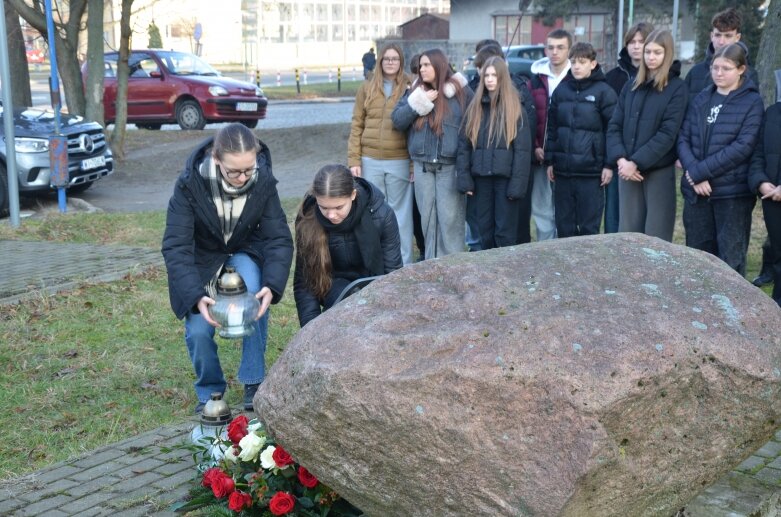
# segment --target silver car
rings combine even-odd
[[[14,108],[15,146],[19,189],[20,193],[45,192],[51,190],[50,179],[49,136],[54,134],[54,113],[36,108]],[[82,117],[65,114],[61,114],[61,134],[67,137],[68,142],[69,182],[68,190],[72,193],[81,192],[87,189],[97,180],[113,173],[114,163],[111,151],[107,144],[103,129],[98,123],[85,121]],[[8,191],[6,161],[7,143],[4,133],[4,107],[0,106],[0,186],[0,217],[8,212]]]

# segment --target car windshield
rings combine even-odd
[[[162,52],[158,54],[170,72],[175,75],[189,75],[212,76],[219,76],[220,74],[203,60],[193,54],[177,52]]]

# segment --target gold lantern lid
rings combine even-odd
[[[237,272],[233,266],[226,266],[224,272],[219,278],[217,284],[217,290],[218,294],[226,294],[230,295],[237,294],[242,294],[247,292],[246,286],[241,275]]]

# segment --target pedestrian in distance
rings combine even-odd
[[[619,178],[619,231],[640,232],[672,242],[676,209],[676,188],[675,163],[677,156],[675,146],[687,103],[686,87],[680,76],[680,62],[674,59],[674,43],[670,31],[656,29],[648,36],[644,45],[643,58],[634,81],[623,88],[608,126],[607,145],[609,163],[616,164]]]
[[[196,413],[201,410],[213,392],[224,393],[227,386],[219,360],[214,336],[216,324],[207,309],[215,303],[216,281],[225,266],[232,266],[241,275],[249,292],[256,293],[260,306],[254,334],[243,338],[241,359],[237,377],[244,386],[243,409],[252,410],[252,401],[258,386],[264,379],[268,316],[269,305],[280,301],[285,290],[293,254],[293,242],[276,187],[277,181],[272,174],[270,150],[245,125],[234,123],[226,126],[201,144],[189,157],[184,170],[177,180],[168,207],[162,250],[167,270],[170,301],[175,315],[185,321],[185,340],[195,373]]]
[[[376,65],[376,57],[375,53],[374,48],[370,48],[362,57],[363,73],[364,79],[368,79],[370,75],[374,70]]]
[[[364,179],[353,175],[347,166],[334,164],[322,167],[317,173],[298,211],[295,224],[296,244],[296,260],[294,276],[294,295],[301,328],[335,304],[340,295],[350,283],[360,278],[382,275],[402,267],[398,227],[395,214],[378,188]]]
[[[391,117],[396,104],[409,87],[410,81],[404,70],[404,58],[400,47],[395,44],[389,44],[380,50],[381,73],[375,73],[370,80],[363,83],[357,92],[353,112],[350,137],[348,143],[348,165],[354,175],[363,177],[376,186],[383,194],[396,215],[401,239],[402,260],[405,265],[413,262],[413,206],[414,190],[405,133],[394,130]]]
[[[734,43],[718,49],[713,56],[711,70],[713,84],[697,94],[688,109],[678,139],[678,152],[684,172],[681,182],[681,191],[684,197],[683,220],[687,246],[708,252],[720,258],[741,275],[745,275],[747,253],[756,194],[749,188],[748,173],[752,155],[758,142],[764,114],[764,105],[756,84],[745,76],[747,69],[747,55],[741,44]]]
[[[624,38],[624,46],[619,53],[617,66],[605,74],[605,80],[614,90],[618,97],[625,84],[633,82],[636,76],[643,57],[643,48],[646,38],[654,29],[652,24],[645,22],[639,22],[630,27],[626,32]],[[604,233],[617,233],[619,226],[619,201],[617,171],[614,166],[613,175],[615,179],[606,185],[604,224]]]
[[[538,241],[556,238],[556,227],[553,196],[553,186],[547,175],[547,168],[544,163],[544,153],[547,118],[547,111],[551,96],[560,83],[565,79],[570,68],[569,51],[572,45],[572,34],[562,29],[556,29],[547,34],[545,51],[546,57],[534,62],[531,67],[532,77],[530,81],[530,89],[535,104],[537,120],[532,171],[532,186],[531,207]]]
[[[506,63],[502,57],[494,56],[486,60],[480,72],[480,80],[475,95],[467,109],[459,146],[457,165],[459,190],[474,200],[475,211],[482,250],[517,244],[520,202],[528,193],[531,158],[531,130],[525,118],[518,92],[514,86]]]
[[[749,188],[761,197],[763,215],[768,235],[768,244],[772,247],[770,256],[774,257],[774,262],[767,266],[771,274],[770,280],[773,284],[772,298],[781,306],[781,258],[781,223],[781,150],[778,145],[781,140],[781,70],[775,70],[777,98],[776,102],[769,107],[765,113],[764,121],[758,144],[753,155],[749,173]]]
[[[457,190],[455,166],[458,148],[459,130],[465,110],[472,97],[472,91],[468,88],[466,79],[460,74],[453,72],[444,53],[437,48],[422,52],[419,63],[419,79],[400,100],[392,114],[394,127],[399,131],[406,131],[408,150],[413,163],[415,182],[415,196],[421,212],[421,220],[425,241],[425,258],[428,259],[464,251],[465,196]]]
[[[594,235],[599,233],[604,207],[604,189],[611,181],[613,173],[606,151],[606,131],[617,101],[616,93],[606,82],[592,45],[585,42],[577,42],[570,51],[569,58],[571,65],[567,79],[558,86],[553,94],[549,108],[545,155],[548,179],[556,185],[554,191],[556,225],[558,238],[585,235]]]

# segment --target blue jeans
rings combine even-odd
[[[210,399],[211,393],[216,392],[224,393],[227,386],[217,352],[217,345],[214,340],[215,328],[208,324],[199,312],[190,312],[185,319],[185,340],[195,373],[196,379],[194,386],[199,401],[204,403]],[[265,353],[269,310],[256,323],[255,333],[242,339],[242,354],[237,377],[242,384],[257,384],[263,382],[265,371]],[[224,264],[234,266],[243,279],[249,293],[256,293],[260,290],[262,276],[260,268],[249,256],[243,253],[239,253],[230,257]]]
[[[686,236],[686,245],[693,248],[708,252],[720,258],[741,275],[745,277],[746,267],[746,258],[750,235],[752,219],[752,212],[756,201],[755,197],[745,197],[714,200],[698,196],[695,204],[684,202],[683,220]]]

